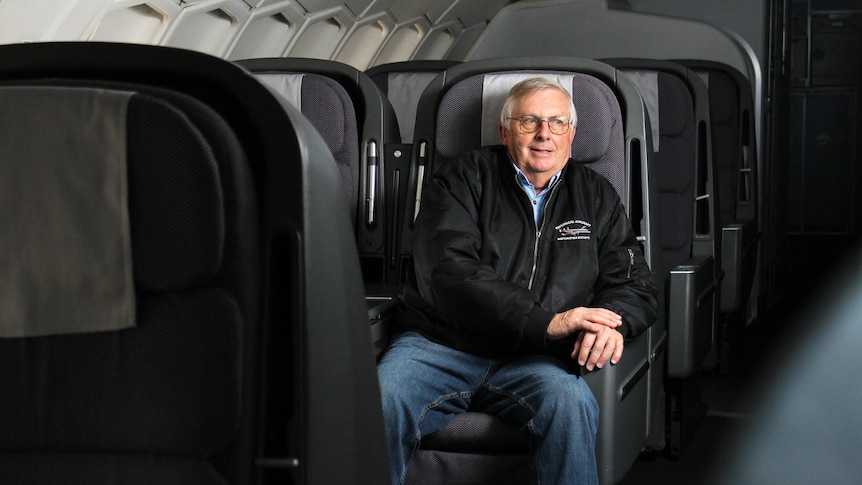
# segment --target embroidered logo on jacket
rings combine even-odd
[[[589,240],[591,237],[591,223],[581,220],[570,220],[556,226],[555,227],[559,235],[557,239],[558,241],[571,240]]]

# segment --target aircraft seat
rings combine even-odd
[[[383,483],[388,474],[376,373],[368,339],[362,337],[365,309],[356,247],[342,232],[349,225],[332,156],[317,133],[298,111],[280,100],[248,72],[227,61],[186,50],[140,45],[75,42],[0,45],[0,105],[5,116],[0,140],[4,228],[0,264],[8,271],[0,292],[0,384],[4,389],[0,404],[0,483],[128,484]]]
[[[728,315],[743,312],[753,287],[753,282],[757,266],[757,246],[759,238],[758,216],[758,184],[755,140],[752,95],[749,82],[739,71],[727,65],[713,61],[695,60],[674,61],[691,68],[703,79],[708,91],[720,210],[719,215],[724,276],[721,287],[721,312]]]
[[[649,199],[644,196],[650,189],[641,186],[650,174],[645,146],[649,137],[643,102],[634,85],[610,66],[589,60],[566,58],[516,58],[465,62],[452,67],[435,77],[424,91],[418,106],[414,146],[415,170],[411,176],[411,190],[416,190],[415,205],[408,208],[404,240],[405,250],[412,248],[411,232],[414,214],[421,210],[421,192],[425,174],[472,148],[499,142],[497,125],[505,94],[518,80],[535,75],[555,77],[571,89],[579,115],[578,132],[573,144],[572,157],[600,173],[611,181],[630,213],[636,230],[642,237],[648,262],[653,232],[649,223]],[[659,390],[649,373],[663,368],[663,343],[654,348],[649,331],[627,342],[625,357],[618,365],[589,373],[585,377],[598,401],[601,411],[596,452],[601,483],[615,483],[621,480],[640,452],[649,431],[651,394]],[[497,418],[473,412],[457,414],[444,430],[422,439],[419,449],[408,466],[407,483],[428,483],[429,477],[440,483],[523,483],[527,480],[531,458],[526,437],[519,446],[511,429]]]
[[[606,59],[608,63],[617,67],[633,80],[646,100],[651,121],[655,167],[660,176],[656,180],[658,192],[660,239],[667,300],[668,344],[667,362],[670,434],[669,441],[671,456],[680,453],[683,430],[683,416],[697,415],[705,410],[700,398],[698,376],[712,349],[718,314],[718,294],[722,275],[717,216],[718,207],[712,151],[708,98],[705,86],[693,71],[671,62],[648,59]]]
[[[393,189],[392,174],[407,157],[388,156],[386,146],[398,143],[400,138],[395,114],[389,102],[372,81],[362,72],[348,65],[336,61],[299,58],[263,58],[234,61],[251,72],[300,110],[324,138],[341,167],[345,195],[354,209],[353,216],[357,244],[360,250],[364,278],[370,294],[390,295],[398,292],[388,287],[398,286],[399,270],[391,219],[395,218],[397,194]]]

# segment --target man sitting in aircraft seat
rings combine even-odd
[[[579,374],[581,365],[590,370],[619,362],[626,338],[640,334],[653,322],[657,312],[657,290],[618,195],[606,179],[569,158],[577,120],[571,96],[563,86],[541,77],[519,82],[508,92],[498,129],[503,145],[478,148],[438,168],[425,191],[415,230],[413,279],[405,285],[397,318],[399,330],[378,365],[393,484],[402,483],[408,463],[422,436],[441,430],[455,413],[473,410],[494,414],[532,437],[536,450],[530,481],[546,484],[598,483],[595,452],[598,412],[596,400]]]

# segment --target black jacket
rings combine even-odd
[[[425,189],[414,236],[414,281],[405,285],[398,321],[402,327],[419,331],[431,340],[471,353],[499,358],[534,353],[569,356],[575,337],[554,343],[545,341],[545,333],[553,314],[580,306],[603,307],[621,314],[624,323],[620,330],[627,338],[639,335],[653,323],[657,312],[657,291],[629,221],[613,187],[603,177],[570,159],[548,196],[542,222],[537,229],[529,198],[519,184],[511,159],[503,145],[474,150],[439,168]]]

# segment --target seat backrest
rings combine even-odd
[[[722,227],[732,223],[757,218],[758,203],[757,154],[753,104],[750,83],[739,71],[727,65],[711,61],[685,59],[677,61],[693,70],[703,79],[708,91],[713,138],[714,155],[716,165],[720,207],[720,222]]]
[[[28,191],[4,191],[0,209],[10,220],[39,219],[43,224],[16,225],[23,233],[3,232],[2,247],[24,252],[25,260],[5,256],[0,264],[26,277],[6,279],[2,291],[31,311],[0,315],[0,384],[5,390],[0,406],[0,482],[6,483],[184,484],[191,483],[249,484],[284,473],[287,464],[301,483],[381,483],[387,475],[374,368],[368,337],[357,332],[365,318],[356,247],[336,235],[348,221],[342,201],[331,196],[340,192],[331,155],[309,123],[245,71],[226,61],[190,51],[150,46],[90,43],[48,43],[0,46],[0,100],[5,118],[0,173],[29,183]],[[344,332],[336,363],[306,351],[331,341],[330,331]],[[346,375],[371,391],[333,397],[335,375]],[[18,238],[51,242],[28,248],[6,242]],[[326,465],[330,451],[341,455],[341,469]],[[42,259],[58,263],[52,275],[39,266]],[[54,169],[34,172],[31,161]],[[338,420],[308,412],[311,407]],[[110,291],[95,291],[111,281]]]
[[[718,259],[717,239],[717,216],[719,195],[717,187],[708,92],[705,86],[695,72],[677,63],[650,59],[617,58],[603,60],[619,68],[636,83],[646,101],[650,117],[657,168],[662,174],[657,181],[662,216],[660,221],[665,269],[669,270],[691,256],[708,255]]]
[[[696,151],[694,109],[692,97],[685,85],[678,77],[666,72],[622,68],[623,72],[635,82],[646,99],[653,133],[654,165],[659,175],[655,181],[658,197],[659,213],[663,216],[658,220],[662,257],[665,272],[681,264],[691,257],[694,237],[696,168]]]
[[[654,152],[658,177],[659,226],[664,265],[662,272],[668,294],[669,348],[668,375],[678,377],[698,372],[713,342],[714,328],[718,324],[720,284],[722,274],[715,167],[713,161],[708,96],[705,86],[695,72],[677,63],[648,59],[609,59],[605,61],[619,68],[636,83],[646,99],[654,134]],[[696,295],[676,287],[686,277],[682,275],[700,267],[705,268],[697,279],[691,278]]]
[[[720,208],[718,216],[723,233],[722,239],[724,276],[722,283],[721,300],[721,312],[728,315],[736,314],[747,320],[752,309],[745,307],[749,301],[756,302],[758,298],[753,281],[757,272],[759,230],[758,225],[758,189],[755,138],[755,124],[753,120],[753,106],[749,82],[740,72],[724,64],[709,61],[681,60],[681,64],[686,65],[700,76],[707,88],[709,97],[711,130]]]
[[[267,58],[235,61],[240,65],[248,69],[302,112],[318,130],[332,151],[338,162],[344,184],[344,196],[348,200],[361,259],[364,278],[369,286],[390,284],[397,280],[397,270],[390,268],[391,254],[397,254],[391,234],[395,195],[388,173],[398,161],[386,155],[385,146],[400,141],[396,117],[389,102],[373,82],[362,72],[348,65],[336,61],[293,58]]]
[[[394,108],[400,129],[402,142],[410,144],[413,140],[414,126],[418,101],[425,88],[437,74],[459,63],[461,61],[433,60],[413,60],[377,65],[365,71],[368,76],[377,84],[387,97]]]
[[[413,216],[421,209],[421,193],[426,173],[431,173],[442,164],[450,163],[463,152],[483,145],[500,143],[497,128],[502,105],[509,88],[522,79],[538,75],[557,79],[571,91],[578,114],[578,125],[572,148],[572,158],[606,177],[617,190],[633,221],[636,231],[640,230],[645,247],[649,246],[653,232],[649,217],[650,211],[648,179],[651,175],[646,150],[650,135],[643,101],[634,84],[609,65],[590,60],[569,58],[517,58],[465,62],[452,67],[434,78],[423,93],[418,106],[414,146],[416,170],[411,177],[411,185],[416,191],[415,204],[408,209],[404,242],[409,249]],[[628,344],[625,364],[587,375],[588,382],[599,402],[601,413],[596,449],[600,481],[607,484],[619,481],[634,461],[643,446],[648,430],[652,393],[659,392],[652,379],[644,378],[651,367],[662,369],[660,362],[650,362],[650,337],[646,333]],[[468,438],[458,435],[458,429],[471,429],[471,425],[450,429],[454,435],[443,441],[451,445],[450,451],[458,448],[457,442]],[[446,482],[446,478],[435,475],[436,471],[408,469],[408,476],[434,476],[437,481]],[[440,453],[441,449],[425,450],[420,452]],[[655,356],[662,360],[660,344]],[[435,462],[419,458],[420,463]],[[490,452],[478,456],[494,456]],[[489,442],[488,450],[495,449]]]

